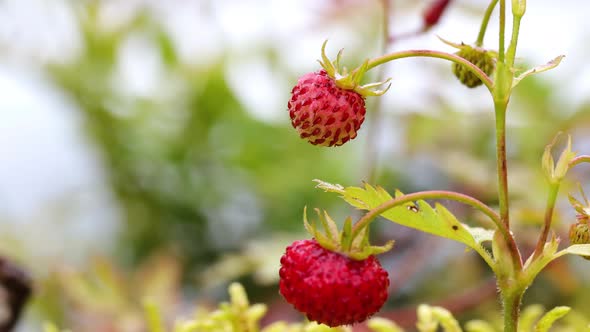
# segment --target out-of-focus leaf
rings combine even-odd
[[[383,318],[379,317],[375,317],[370,319],[367,324],[370,329],[375,332],[402,332],[405,331],[394,322],[390,320]]]
[[[521,316],[519,321],[518,332],[530,332],[533,328],[538,320],[544,312],[545,310],[542,305],[535,304],[528,306],[522,310]]]
[[[552,326],[555,321],[561,318],[567,314],[572,309],[564,306],[560,306],[552,309],[544,315],[534,327],[534,332],[547,332]]]
[[[485,321],[481,320],[471,320],[465,324],[465,328],[466,332],[496,332],[492,325],[489,323]]]

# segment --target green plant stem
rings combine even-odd
[[[509,200],[507,176],[508,174],[507,166],[506,143],[505,126],[507,102],[501,102],[495,101],[496,125],[496,137],[497,157],[498,191],[501,223],[506,231],[503,236],[508,246],[512,260],[514,271],[520,271],[522,268],[522,260],[520,252],[516,244],[514,237],[510,232],[509,211]]]
[[[533,254],[532,259],[536,258],[542,254],[549,232],[551,226],[553,213],[557,195],[559,191],[560,183],[551,183],[545,211],[544,223],[542,231],[537,242],[535,250]]]
[[[505,46],[504,48],[505,40],[505,25],[506,17],[505,19],[506,7],[505,0],[499,0],[499,38],[498,61],[500,62],[504,62],[504,56],[505,56],[504,52]]]
[[[511,68],[513,67],[515,59],[519,32],[521,19],[523,17],[514,15],[513,17],[513,21],[512,34],[511,41],[507,51],[506,58],[506,64]]]
[[[503,290],[503,286],[499,284],[500,290],[502,294],[503,313],[504,317],[504,332],[517,332],[518,328],[518,324],[520,307],[523,294],[523,291],[520,290],[512,292],[508,290],[512,286],[507,286]]]
[[[444,59],[450,61],[460,64],[466,67],[480,79],[491,93],[493,89],[493,83],[489,76],[484,73],[481,69],[469,61],[454,54],[444,52],[429,50],[408,50],[388,54],[369,60],[367,70],[388,62],[391,61],[403,58],[414,57],[427,57]]]
[[[509,199],[507,177],[507,165],[506,144],[505,125],[506,105],[502,102],[495,102],[496,124],[497,169],[498,177],[498,183],[500,215],[502,221],[506,228],[510,229],[509,214]]]
[[[488,6],[484,14],[476,42],[476,46],[481,47],[483,44],[483,42],[490,18],[498,2],[498,0],[492,0]]]
[[[423,199],[448,199],[460,202],[471,206],[479,210],[491,219],[499,229],[503,229],[503,233],[507,231],[502,223],[498,214],[488,206],[482,202],[470,196],[455,192],[438,190],[431,191],[425,191],[408,194],[390,200],[383,203],[367,212],[364,216],[355,223],[352,230],[353,237],[364,227],[368,225],[373,219],[390,209],[403,204]]]
[[[590,155],[581,155],[576,157],[572,160],[571,160],[568,166],[569,170],[570,169],[574,167],[579,164],[584,163],[590,163]]]

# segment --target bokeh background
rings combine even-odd
[[[133,0],[121,1],[1,0],[0,5],[0,255],[28,270],[35,283],[34,295],[16,331],[38,331],[45,320],[76,331],[143,331],[142,299],[155,298],[170,319],[189,315],[196,306],[209,307],[226,297],[226,284],[237,279],[245,285],[252,300],[271,304],[265,321],[302,319],[277,295],[278,259],[289,242],[305,236],[302,225],[303,206],[324,208],[339,220],[357,213],[336,197],[314,188],[313,178],[349,186],[366,181],[406,192],[428,189],[461,190],[494,206],[496,197],[493,116],[490,100],[484,88],[466,89],[452,76],[449,63],[428,59],[405,59],[383,66],[381,75],[393,78],[391,90],[378,102],[370,98],[368,119],[356,139],[340,148],[320,148],[299,139],[289,122],[286,104],[298,76],[317,69],[321,43],[327,38],[330,56],[344,47],[344,62],[351,67],[386,50],[429,48],[454,52],[436,36],[455,41],[474,42],[487,0],[453,0],[438,25],[421,34],[422,13],[432,1],[388,0],[280,0]],[[589,2],[581,0],[530,1],[521,31],[518,65],[525,67],[544,63],[562,53],[567,56],[558,69],[524,80],[514,95],[508,117],[509,164],[514,225],[524,253],[533,250],[546,193],[539,162],[544,147],[560,130],[572,134],[575,151],[590,152],[590,93]],[[462,246],[381,221],[374,234],[375,242],[396,238],[397,248],[382,258],[392,277],[391,298],[381,314],[410,327],[415,306],[420,303],[444,304],[462,319],[481,317],[498,320],[495,287],[489,271],[473,253],[465,253]],[[587,325],[590,268],[582,258],[571,257],[551,265],[528,292],[524,304],[571,305],[575,311],[566,323],[575,326]],[[567,242],[567,228],[575,218],[563,194],[559,201],[555,231]],[[562,193],[576,191],[576,183],[588,184],[590,169],[581,165],[572,174]],[[472,210],[445,202],[467,224],[483,222]],[[497,48],[497,23],[493,16],[484,46]],[[389,19],[389,35],[395,37],[385,46],[383,32],[384,7]],[[375,70],[366,79],[374,79],[380,74]]]

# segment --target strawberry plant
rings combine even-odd
[[[365,319],[385,303],[381,288],[386,282],[373,280],[374,274],[366,280],[374,286],[365,288],[358,273],[350,273],[351,266],[373,266],[367,269],[381,269],[374,256],[391,248],[391,243],[383,247],[372,247],[369,242],[369,226],[378,216],[410,228],[460,242],[478,253],[495,275],[501,301],[505,332],[518,332],[523,295],[542,269],[552,261],[566,254],[573,254],[587,258],[590,254],[589,234],[590,204],[582,191],[583,203],[570,196],[570,202],[578,213],[577,221],[570,229],[570,246],[559,250],[560,239],[551,233],[554,210],[560,187],[570,169],[582,163],[590,163],[590,155],[579,155],[572,151],[571,137],[556,162],[553,158],[554,142],[548,145],[542,157],[541,165],[548,184],[548,192],[543,224],[534,250],[527,258],[521,251],[512,230],[507,159],[506,118],[511,95],[523,79],[559,66],[562,55],[542,65],[524,71],[515,65],[521,20],[526,12],[527,0],[492,0],[485,11],[477,39],[473,45],[443,41],[459,50],[454,54],[428,49],[408,50],[390,53],[365,61],[358,67],[350,71],[340,66],[341,52],[331,61],[326,54],[326,42],[321,49],[321,71],[304,75],[293,89],[288,106],[293,126],[302,138],[315,145],[339,146],[356,137],[365,116],[365,97],[383,95],[389,88],[374,90],[390,81],[360,85],[365,73],[384,64],[404,58],[425,57],[441,59],[452,62],[452,71],[463,84],[470,88],[481,86],[488,90],[495,117],[497,207],[491,207],[476,198],[462,193],[442,190],[430,190],[404,194],[398,190],[391,194],[378,185],[365,184],[364,188],[342,186],[317,180],[319,189],[338,194],[353,207],[368,212],[354,222],[349,217],[340,231],[327,213],[318,212],[324,232],[319,231],[316,225],[305,220],[305,225],[314,240],[299,241],[290,246],[281,260],[281,295],[309,318],[331,326],[349,324]],[[425,201],[445,199],[465,204],[482,212],[496,227],[490,229],[465,225],[440,203],[432,205]],[[491,50],[483,47],[483,41],[492,13],[497,10],[499,14],[499,32],[497,49]],[[424,15],[424,32],[438,21],[450,1],[437,1]],[[561,306],[551,311],[536,330],[547,330],[554,320],[564,315],[569,309]],[[507,11],[512,15],[511,37],[506,37]],[[432,310],[422,316],[447,315],[440,311]],[[461,330],[458,326],[448,323],[445,330]],[[436,331],[436,324],[432,328],[424,327],[419,330]]]

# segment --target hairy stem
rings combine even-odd
[[[546,243],[552,221],[552,218],[555,204],[560,185],[560,183],[558,182],[550,185],[550,188],[545,210],[544,223],[542,231],[537,242],[535,250],[533,254],[532,259],[534,259],[541,255],[543,251],[545,243]]]
[[[502,293],[502,298],[504,321],[504,332],[517,332],[518,328],[519,313],[523,292],[519,291],[512,293],[504,289],[500,285],[500,289]]]
[[[476,46],[481,47],[483,44],[483,42],[490,18],[498,2],[498,0],[492,0],[488,6],[484,14],[476,42]]]
[[[390,209],[400,205],[422,199],[448,199],[460,202],[471,206],[479,210],[491,219],[499,229],[504,230],[503,233],[507,231],[502,223],[498,214],[488,206],[482,202],[470,196],[455,192],[438,190],[431,191],[425,191],[408,194],[385,202],[369,211],[360,219],[354,224],[352,232],[353,236],[357,234],[360,230],[371,222],[376,217]]]
[[[408,50],[388,54],[375,58],[369,61],[367,70],[388,62],[391,61],[403,58],[414,57],[427,57],[444,59],[450,61],[463,65],[467,68],[479,78],[491,92],[493,89],[493,82],[481,69],[469,61],[454,54],[444,52],[429,50]]]
[[[507,103],[501,102],[495,102],[496,122],[496,136],[497,158],[498,192],[501,222],[503,226],[503,229],[507,230],[506,234],[503,234],[506,241],[512,257],[513,268],[517,271],[522,270],[522,259],[518,248],[515,241],[514,236],[510,233],[509,208],[509,204],[508,183],[507,179],[508,173],[507,165],[505,125],[506,121],[505,117],[506,113]]]

